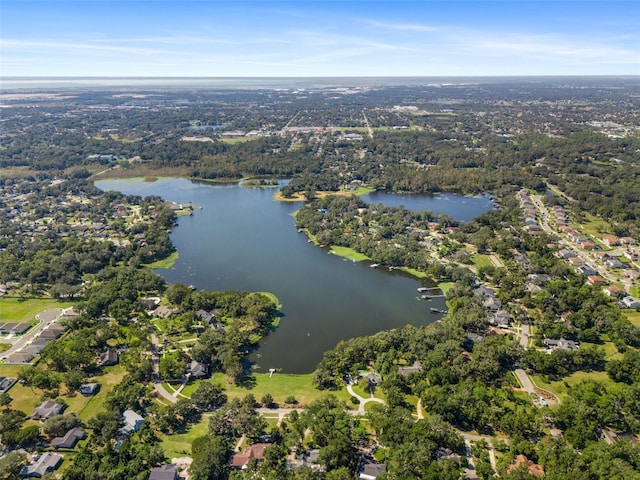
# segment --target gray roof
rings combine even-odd
[[[51,441],[51,445],[57,448],[74,448],[77,442],[82,439],[86,438],[86,434],[80,427],[76,427],[71,429],[62,437],[56,437]]]
[[[31,416],[32,419],[47,419],[55,415],[61,414],[65,407],[65,405],[48,400],[41,403],[34,411]]]
[[[174,464],[164,464],[166,465],[159,466],[152,469],[148,480],[173,480],[177,479],[177,466]]]
[[[46,452],[35,462],[24,467],[20,472],[20,476],[27,477],[42,477],[45,473],[53,471],[59,466],[63,459],[60,455],[50,452]]]

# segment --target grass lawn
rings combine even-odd
[[[350,260],[355,261],[369,260],[370,258],[367,256],[358,252],[353,249],[347,247],[337,246],[331,246],[330,253],[346,258]]]
[[[76,413],[83,421],[87,421],[88,419],[96,416],[103,408],[104,402],[107,396],[122,380],[126,373],[126,371],[123,366],[119,365],[105,368],[106,374],[92,379],[97,383],[101,383],[101,388],[97,394],[88,398],[88,400]]]
[[[438,283],[439,288],[440,288],[446,296],[447,292],[453,288],[455,284],[455,282],[440,282],[442,283]]]
[[[171,435],[160,435],[161,442],[161,446],[164,450],[166,455],[169,459],[177,457],[182,457],[191,454],[191,443],[197,438],[206,435],[208,432],[209,417],[205,414],[199,423],[192,426],[186,433]]]
[[[12,398],[12,402],[10,404],[11,408],[22,411],[28,416],[32,414],[34,409],[42,402],[41,396],[43,392],[38,389],[22,385],[20,383],[16,383],[8,392]]]
[[[313,374],[299,375],[291,375],[275,373],[270,378],[268,373],[254,373],[253,375],[256,381],[255,385],[248,388],[229,384],[225,375],[217,372],[213,377],[212,381],[222,385],[225,392],[229,399],[242,398],[251,392],[259,402],[266,393],[271,394],[277,404],[284,405],[284,400],[289,396],[294,396],[299,404],[306,405],[330,393],[343,400],[349,402],[350,396],[345,388],[338,391],[321,391],[316,389],[312,383]],[[199,381],[188,384],[183,391],[184,395],[192,393],[197,388]]]
[[[49,298],[31,298],[27,299],[2,297],[0,299],[0,322],[30,322],[35,320],[35,315],[40,312],[48,309],[57,308],[67,308],[75,304],[71,302],[61,302],[57,300]]]
[[[636,298],[640,297],[640,287],[634,286],[630,286],[629,293],[630,291],[631,296],[636,297]]]
[[[599,238],[604,235],[612,235],[612,230],[610,224],[604,220],[594,216],[592,214],[585,212],[584,215],[584,220],[582,224],[581,224],[583,232],[589,235],[591,235]]]
[[[145,266],[151,269],[167,269],[172,268],[179,257],[179,253],[176,251],[170,255],[166,258],[158,261],[147,264]]]
[[[531,376],[536,386],[550,391],[561,399],[566,398],[569,390],[565,384],[565,383],[571,387],[576,385],[584,380],[594,380],[602,382],[606,384],[611,384],[612,381],[606,372],[585,372],[579,371],[558,381],[546,382],[541,375],[535,375]]]
[[[488,255],[480,254],[475,254],[471,256],[471,259],[473,263],[476,268],[489,267],[494,265],[489,256]]]
[[[640,312],[631,310],[625,310],[624,313],[629,321],[634,325],[638,327],[640,327]]]
[[[408,267],[400,267],[399,270],[401,270],[412,275],[417,278],[428,278],[429,276],[425,273],[415,269]]]

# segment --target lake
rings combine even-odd
[[[179,216],[178,227],[172,231],[171,238],[180,255],[173,268],[156,270],[167,282],[194,285],[199,290],[224,290],[269,291],[277,295],[282,305],[283,316],[277,330],[264,339],[251,359],[262,373],[275,368],[287,373],[308,373],[314,370],[324,351],[331,349],[342,339],[373,334],[381,330],[430,323],[441,317],[430,312],[430,307],[445,308],[443,299],[418,300],[417,288],[423,284],[410,275],[382,267],[374,269],[366,262],[355,263],[334,255],[308,242],[305,235],[297,232],[292,214],[301,204],[273,201],[274,189],[247,188],[236,185],[216,185],[182,179],[162,179],[152,182],[133,180],[106,180],[96,182],[97,188],[144,196],[158,195],[166,200],[198,205],[193,216]],[[446,202],[423,195],[425,201],[436,203],[428,209],[438,211],[436,206],[460,202],[460,212],[468,211],[469,204],[479,203],[486,206],[485,198],[449,196]],[[449,204],[448,214],[455,217]],[[376,195],[376,201],[381,203],[381,195]]]

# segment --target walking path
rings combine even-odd
[[[369,402],[374,402],[382,404],[385,404],[384,400],[374,397],[372,393],[370,398],[366,398],[362,397],[356,393],[354,391],[350,382],[347,386],[347,390],[349,394],[356,398],[359,402],[357,413],[359,415],[365,415],[366,413],[365,408],[365,404]]]

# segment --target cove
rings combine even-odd
[[[217,185],[172,178],[145,183],[142,179],[97,181],[96,186],[104,191],[113,190],[141,196],[160,195],[164,200],[196,204],[195,215],[179,217],[178,226],[171,232],[171,238],[179,253],[179,258],[171,269],[156,270],[167,282],[193,285],[200,290],[222,290],[269,291],[277,295],[282,305],[283,316],[277,329],[263,340],[251,357],[258,371],[267,372],[271,367],[287,373],[308,373],[313,371],[325,351],[331,349],[342,339],[373,334],[381,330],[431,323],[441,316],[430,312],[430,307],[445,309],[443,298],[419,301],[417,289],[422,283],[404,272],[370,268],[368,261],[355,263],[336,256],[308,242],[305,235],[297,232],[292,214],[301,204],[273,201],[274,189],[248,188],[236,185]]]

